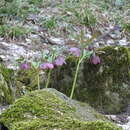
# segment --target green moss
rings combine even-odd
[[[46,130],[59,129],[73,129],[84,130],[84,129],[88,130],[92,130],[94,129],[99,130],[103,129],[112,130],[120,130],[120,128],[109,122],[100,120],[98,121],[93,121],[91,118],[91,121],[86,121],[81,119],[80,115],[76,114],[77,108],[78,107],[74,107],[73,101],[61,94],[55,94],[59,92],[57,92],[53,89],[47,89],[43,90],[37,91],[32,92],[27,95],[24,96],[19,99],[8,109],[3,113],[0,116],[0,122],[2,122],[11,130],[26,130],[24,129],[33,130],[41,130],[48,129]],[[87,106],[85,105],[84,105],[82,106]],[[91,114],[91,109],[90,112]]]
[[[77,120],[73,120],[67,119],[63,121],[62,119],[62,122],[58,121],[58,123],[51,122],[37,119],[33,119],[33,120],[21,122],[19,122],[15,124],[14,123],[14,127],[13,130],[26,130],[24,129],[33,130],[48,130],[59,129],[64,130],[69,129],[86,130],[121,130],[121,128],[119,128],[113,125],[112,123],[100,121],[90,122],[82,122]]]

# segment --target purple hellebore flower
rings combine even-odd
[[[22,64],[21,64],[20,68],[24,70],[28,70],[30,67],[28,63],[24,63]]]
[[[102,63],[101,62],[100,57],[95,55],[90,58],[90,62],[95,65],[98,64]]]
[[[64,57],[59,57],[55,60],[54,64],[57,66],[63,66],[61,65],[66,64],[65,59]]]
[[[79,57],[81,52],[79,48],[73,47],[69,49],[69,53],[70,51],[74,56]]]
[[[51,63],[46,63],[48,62],[42,64],[41,63],[40,68],[44,70],[47,69],[53,69],[54,67],[55,66]]]

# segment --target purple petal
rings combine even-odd
[[[51,63],[49,63],[47,64],[48,68],[49,69],[53,69],[54,67],[55,66]]]
[[[47,69],[47,64],[45,63],[40,65],[40,69]]]
[[[20,68],[24,70],[28,70],[30,67],[28,63],[24,63],[22,64],[21,64]]]
[[[81,52],[79,48],[73,47],[69,49],[69,53],[70,51],[74,56],[79,57]]]
[[[97,65],[95,64],[100,64],[101,62],[100,57],[95,55],[96,56],[92,56],[90,59],[90,61],[91,63]]]
[[[48,62],[44,63],[40,65],[40,69],[44,69],[42,70],[49,69],[53,69],[54,67],[55,66],[51,63],[46,63]]]
[[[66,64],[65,59],[64,57],[59,57],[55,60],[54,64],[57,66],[63,66],[61,65]]]

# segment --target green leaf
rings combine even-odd
[[[83,57],[84,59],[89,58],[90,58],[90,57],[93,53],[93,51],[89,51],[84,49],[83,52]]]
[[[33,60],[32,65],[34,68],[38,68],[40,64],[40,62],[34,62]]]

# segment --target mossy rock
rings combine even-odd
[[[54,89],[42,89],[44,90],[35,91],[28,94],[20,98],[3,113],[0,116],[0,122],[1,122],[7,127],[11,130],[51,130],[58,129],[65,130],[69,129],[86,130],[118,130],[122,129],[118,127],[114,124],[109,121],[102,115],[93,110],[89,105],[72,100],[67,97]]]
[[[121,112],[128,103],[128,102],[130,91],[130,48],[123,47],[119,46],[115,47],[107,47],[101,48],[97,50],[96,51],[99,56],[101,60],[101,63],[96,65],[90,63],[88,59],[84,60],[80,67],[80,70],[78,74],[78,78],[74,96],[75,99],[85,102],[88,102],[97,109],[108,113],[116,113]],[[70,57],[67,60],[67,64],[60,68],[55,69],[52,75],[52,79],[53,79],[50,84],[50,87],[55,88],[69,96],[70,96],[70,93],[74,76],[76,68],[77,61],[76,58]]]

